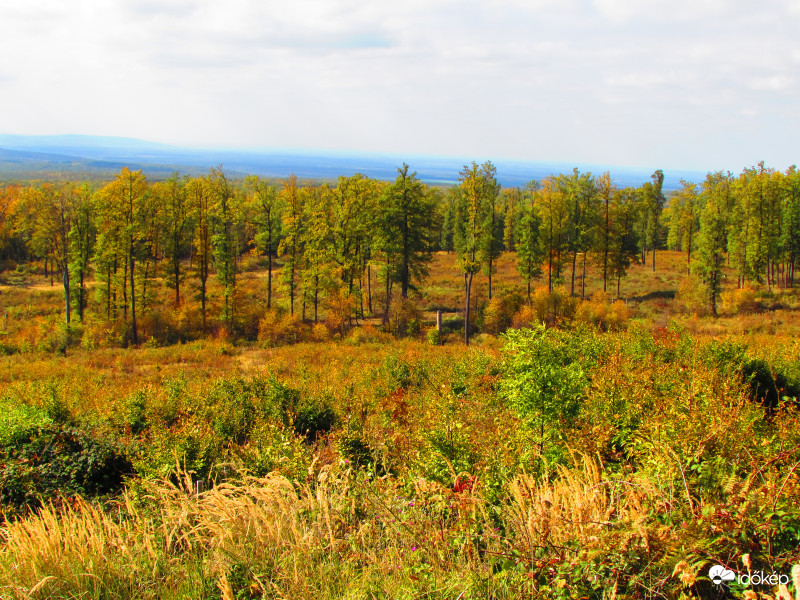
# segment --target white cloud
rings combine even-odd
[[[0,77],[6,110],[0,120],[0,131],[20,133],[92,133],[126,135],[180,143],[323,147],[603,162],[655,163],[706,168],[702,155],[738,160],[753,150],[766,158],[765,150],[795,163],[784,131],[799,124],[796,37],[800,16],[795,3],[775,0],[755,4],[738,0],[508,0],[488,4],[474,0],[417,0],[370,4],[354,0],[228,0],[140,0],[115,3],[87,0],[74,5],[40,0],[0,8]],[[745,109],[753,128],[764,128],[752,144],[732,143],[730,129],[737,127]],[[765,115],[782,115],[782,125]],[[737,164],[710,165],[735,169]]]

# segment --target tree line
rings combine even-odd
[[[139,344],[137,316],[152,308],[152,284],[158,276],[172,289],[175,306],[187,301],[187,285],[200,308],[203,330],[207,327],[210,277],[215,276],[222,290],[221,323],[233,333],[237,322],[237,279],[244,254],[260,255],[267,265],[266,307],[273,308],[273,287],[280,286],[286,311],[305,320],[319,321],[323,304],[336,301],[347,306],[352,317],[380,314],[386,323],[394,296],[405,298],[426,275],[433,251],[455,252],[464,287],[464,322],[469,325],[474,276],[486,275],[490,300],[497,259],[503,251],[516,253],[518,270],[530,296],[533,279],[546,277],[548,289],[564,284],[571,295],[586,295],[587,263],[597,267],[604,291],[614,285],[619,297],[621,281],[632,263],[647,263],[655,271],[658,251],[667,248],[687,252],[687,270],[698,274],[706,284],[711,311],[716,315],[723,266],[731,264],[741,288],[749,281],[784,287],[794,286],[794,269],[800,244],[800,174],[794,166],[782,173],[760,164],[737,175],[710,172],[701,184],[686,182],[668,199],[663,190],[664,174],[659,169],[642,186],[618,188],[607,171],[598,177],[576,170],[514,188],[501,189],[493,163],[472,163],[461,170],[458,184],[447,189],[427,186],[404,163],[393,182],[379,181],[359,174],[339,178],[335,184],[301,184],[294,175],[278,183],[251,176],[235,182],[219,167],[200,177],[175,176],[151,183],[142,172],[123,168],[112,181],[100,187],[77,183],[6,186],[0,190],[0,258],[5,266],[40,260],[48,277],[59,280],[64,289],[66,321],[83,320],[89,303],[88,280],[94,279],[94,298],[104,317],[128,322],[132,343]]]

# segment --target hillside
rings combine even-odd
[[[50,157],[21,155],[9,161],[0,154],[0,181],[55,180],[53,173],[80,174],[93,178],[110,175],[122,166],[144,169],[149,178],[164,179],[174,171],[195,175],[221,164],[232,174],[252,174],[272,178],[284,178],[293,173],[302,179],[318,181],[333,181],[341,175],[349,176],[358,173],[384,180],[394,179],[397,168],[404,162],[409,163],[423,181],[432,185],[451,185],[457,183],[459,171],[476,157],[441,157],[421,155],[403,156],[398,155],[345,153],[330,151],[270,148],[235,149],[231,148],[187,148],[127,138],[73,135],[51,136],[0,135],[0,150],[55,155]],[[620,186],[637,186],[648,179],[652,170],[630,169],[623,166],[539,163],[497,159],[500,182],[506,186],[523,186],[535,179],[539,180],[553,174],[570,171],[574,167],[598,173],[611,169]],[[665,190],[680,188],[680,179],[699,181],[706,175],[700,172],[675,171],[666,173]],[[71,160],[74,164],[67,170],[63,164]]]

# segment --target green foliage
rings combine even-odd
[[[49,424],[45,421],[34,422],[33,414],[25,409],[18,411],[9,431],[3,437],[0,452],[0,501],[5,511],[17,512],[39,507],[46,502],[75,495],[92,497],[116,493],[122,489],[124,477],[133,472],[133,466],[120,446],[108,440],[97,439],[82,429],[54,424]]]
[[[126,426],[130,429],[131,433],[135,435],[140,433],[146,429],[148,425],[147,420],[147,393],[143,390],[137,390],[126,399],[125,404],[125,413],[124,418]]]
[[[378,460],[373,451],[363,437],[363,432],[355,431],[346,431],[338,440],[338,448],[345,460],[345,464],[360,467],[370,467],[378,464]]]
[[[580,363],[580,356],[564,334],[540,326],[535,329],[511,330],[505,334],[503,373],[500,390],[502,395],[509,404],[529,425],[536,436],[542,453],[560,438],[560,428],[577,415],[588,383],[586,372]]]
[[[50,421],[57,424],[64,425],[71,424],[73,420],[72,412],[70,407],[64,396],[64,391],[61,385],[54,381],[47,383],[44,390],[43,407],[44,413]]]
[[[223,379],[217,381],[209,391],[208,400],[208,407],[210,411],[211,423],[213,429],[225,444],[236,444],[240,445],[246,442],[254,424],[255,408],[253,395],[247,384],[242,379]]]
[[[337,419],[334,409],[330,405],[325,402],[317,400],[303,402],[298,408],[293,420],[293,427],[296,434],[304,436],[309,441],[316,441],[320,435],[330,432],[336,423]]]
[[[475,466],[478,459],[477,453],[472,447],[463,429],[463,424],[458,424],[448,429],[438,429],[432,432],[428,437],[429,448],[422,462],[422,469],[426,477],[445,485],[452,485],[461,473],[471,474],[475,472]]]
[[[232,331],[236,312],[236,288],[237,260],[239,253],[236,222],[239,217],[238,196],[221,168],[211,170],[209,180],[215,203],[211,214],[214,231],[211,240],[215,265],[218,279],[223,288],[223,322],[229,331]]]
[[[306,477],[313,458],[310,444],[306,443],[306,435],[297,435],[293,429],[287,428],[275,422],[267,421],[254,426],[247,443],[235,450],[235,460],[240,461],[244,469],[256,476],[265,476],[272,472],[279,472],[292,480],[301,481]]]
[[[379,216],[381,247],[386,256],[386,260],[389,270],[387,275],[391,281],[401,284],[401,297],[407,298],[409,290],[415,289],[413,282],[422,280],[427,274],[427,265],[431,259],[432,232],[436,224],[434,205],[425,185],[416,178],[416,173],[409,174],[409,166],[405,163],[398,170],[398,175],[394,183],[386,188],[381,196]]]

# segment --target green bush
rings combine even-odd
[[[213,386],[209,393],[208,402],[209,408],[213,414],[211,421],[213,430],[221,437],[224,443],[243,444],[247,439],[253,427],[255,412],[254,400],[252,392],[246,382],[241,379],[219,379]]]
[[[326,403],[315,401],[304,404],[300,407],[293,421],[293,426],[294,430],[297,435],[304,435],[308,441],[315,441],[320,434],[329,433],[336,423],[336,415],[332,407]]]
[[[421,457],[423,471],[428,478],[447,486],[453,485],[456,477],[463,473],[473,473],[478,456],[472,447],[467,436],[458,428],[447,430],[435,430],[426,438],[431,448]]]
[[[58,383],[51,381],[46,384],[44,403],[44,412],[54,423],[65,424],[71,423],[73,419],[71,410],[62,393],[61,387]]]
[[[124,421],[126,425],[134,435],[140,433],[148,427],[146,410],[147,406],[147,396],[145,390],[137,390],[126,399],[125,404],[125,412]]]
[[[339,439],[337,444],[339,451],[348,463],[358,467],[366,467],[379,464],[378,460],[370,447],[364,439],[362,433],[357,431],[348,431]]]
[[[0,453],[0,502],[4,507],[19,511],[39,507],[45,502],[62,497],[77,495],[90,497],[111,494],[121,490],[124,477],[133,472],[133,466],[121,448],[111,441],[96,439],[86,431],[72,427],[64,427],[54,424],[37,424],[17,429],[13,435],[5,438]]]
[[[503,373],[500,389],[502,396],[524,421],[528,423],[543,453],[560,437],[560,426],[565,420],[572,419],[578,414],[583,396],[589,382],[586,372],[580,361],[581,345],[574,343],[580,339],[579,335],[538,326],[534,329],[511,330],[505,334]]]

